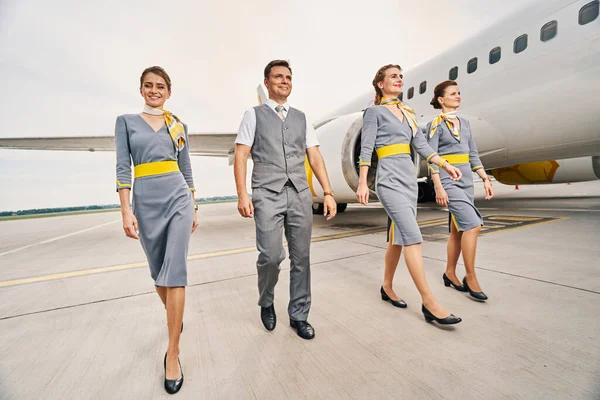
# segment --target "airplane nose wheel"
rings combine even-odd
[[[435,190],[432,182],[418,182],[418,197],[417,199],[418,203],[426,203],[435,200]]]

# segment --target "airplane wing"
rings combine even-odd
[[[115,151],[115,141],[114,136],[91,136],[89,137],[59,137],[17,138],[0,138],[0,148],[15,149],[42,150],[79,151]],[[210,133],[204,134],[192,133],[188,135],[190,154],[197,156],[231,157],[235,147],[234,142],[236,135],[235,133]]]

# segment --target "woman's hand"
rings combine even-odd
[[[445,162],[442,167],[450,176],[454,181],[458,181],[462,178],[462,174],[460,170],[449,163]]]
[[[447,207],[448,205],[448,197],[447,193],[443,187],[441,186],[437,187],[437,185],[435,189],[436,197],[436,203],[440,206]]]
[[[484,188],[486,196],[485,197],[486,200],[490,200],[494,195],[493,187],[489,178],[488,178],[484,180]]]
[[[122,213],[123,224],[123,228],[127,237],[134,239],[139,239],[138,232],[139,232],[137,219],[131,211],[127,211]]]
[[[361,204],[366,205],[364,206],[368,205],[369,194],[369,190],[366,183],[362,183],[360,181],[356,192],[357,201]]]
[[[194,215],[192,229],[192,234],[195,231],[198,226],[198,220],[197,213],[197,209],[194,209]]]

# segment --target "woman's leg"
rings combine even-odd
[[[185,303],[185,287],[167,287],[166,290],[166,297],[167,319],[169,338],[169,342],[167,351],[166,368],[166,378],[171,380],[178,379],[181,375],[178,361],[179,351],[179,343]]]
[[[404,257],[410,274],[422,298],[422,303],[432,314],[438,318],[444,318],[449,316],[450,314],[446,309],[439,304],[433,295],[426,281],[424,270],[421,247],[421,243],[408,246],[404,246]]]
[[[402,246],[394,245],[392,240],[389,239],[385,255],[385,268],[384,273],[383,288],[385,292],[392,300],[396,301],[400,300],[393,290],[393,280],[397,266],[399,262],[402,250]]]
[[[461,243],[462,233],[457,230],[455,225],[452,222],[450,225],[450,234],[447,245],[447,264],[445,273],[448,278],[457,286],[463,285],[456,275],[456,269],[458,260],[461,253]]]
[[[465,264],[466,276],[467,283],[472,292],[480,292],[482,291],[477,279],[475,271],[475,264],[476,250],[478,238],[481,227],[479,226],[464,232],[463,231],[461,242],[462,251],[464,264]]]
[[[167,288],[165,287],[155,286],[156,291],[158,294],[166,310],[167,298]]]

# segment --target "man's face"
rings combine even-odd
[[[273,97],[283,99],[287,98],[291,94],[292,84],[292,76],[291,72],[287,67],[281,66],[274,66],[271,70],[268,78],[265,78],[264,83],[269,93],[269,97]]]

